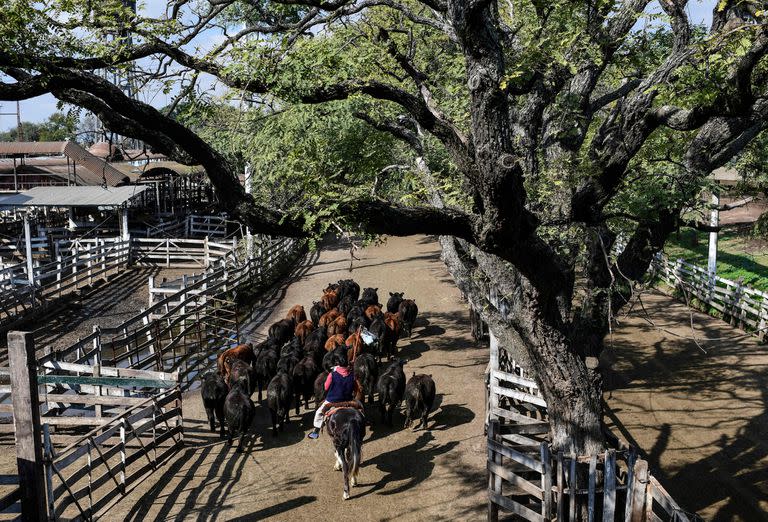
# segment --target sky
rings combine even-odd
[[[40,122],[47,120],[51,114],[57,111],[57,100],[50,94],[19,102],[22,119],[23,121]],[[688,7],[689,18],[694,23],[702,23],[707,26],[710,26],[712,10],[716,0],[690,0]],[[143,14],[155,17],[163,16],[168,0],[147,0],[139,4],[139,10]],[[16,115],[0,115],[0,130],[6,130],[16,126]],[[161,93],[154,95],[149,102],[156,107],[166,106],[172,93],[166,96]],[[15,112],[15,102],[6,102],[0,105],[0,113]],[[217,34],[206,34],[200,36],[207,39],[209,43],[214,42],[221,37]],[[645,12],[659,12],[660,8],[657,2],[653,2]],[[642,29],[643,23],[642,19],[636,26],[638,30]]]

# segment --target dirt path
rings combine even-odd
[[[364,249],[351,275],[347,247],[323,249],[317,261],[286,289],[285,296],[269,319],[254,335],[258,336],[296,302],[309,307],[328,283],[351,276],[363,286],[378,287],[380,299],[385,299],[389,291],[403,291],[417,299],[421,315],[411,338],[400,341],[401,354],[409,359],[405,373],[419,372],[432,373],[437,386],[439,406],[430,418],[430,431],[411,432],[396,426],[393,431],[378,424],[366,435],[360,487],[353,489],[353,500],[341,501],[341,475],[332,470],[334,460],[329,440],[325,433],[318,442],[305,439],[314,411],[302,409],[299,417],[293,415],[285,432],[275,439],[267,430],[268,412],[263,406],[257,407],[256,434],[246,454],[237,454],[208,432],[198,393],[191,392],[184,403],[186,449],[109,511],[108,520],[181,519],[216,520],[418,520],[476,520],[485,516],[485,440],[483,434],[484,390],[483,374],[487,363],[487,348],[476,346],[469,336],[468,311],[439,257],[439,246],[428,237],[390,238],[385,245]]]
[[[759,345],[755,339],[721,321],[693,311],[696,336],[705,353],[691,339],[691,314],[685,305],[658,293],[651,293],[642,298],[647,314],[636,304],[630,317],[623,319],[614,336],[615,357],[614,372],[609,378],[606,399],[612,411],[615,433],[644,450],[652,470],[682,507],[697,512],[708,520],[727,521],[734,520],[755,521],[768,519],[768,347]],[[651,325],[642,317],[648,317],[656,326]]]

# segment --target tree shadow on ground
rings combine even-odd
[[[607,382],[606,390],[625,391],[624,397],[653,395],[652,407],[646,408],[633,404],[627,408],[606,408],[606,415],[629,443],[638,446],[636,439],[651,430],[657,439],[646,453],[641,447],[638,452],[649,462],[651,470],[682,508],[692,512],[710,511],[706,516],[713,521],[742,520],[768,520],[765,507],[768,496],[768,441],[768,365],[765,349],[743,334],[716,320],[689,311],[683,306],[660,299],[644,306],[654,325],[633,326],[632,338],[617,337],[614,344],[617,356],[615,372]],[[693,319],[697,341],[668,334],[666,330],[681,324],[688,325]],[[652,350],[638,350],[636,339],[648,335],[659,335],[657,328],[664,328],[662,340],[654,342]],[[696,460],[689,457],[700,453],[706,456]],[[621,411],[627,425],[616,414]],[[693,401],[691,408],[686,408],[687,401]]]

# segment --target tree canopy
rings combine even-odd
[[[659,0],[659,12],[640,30],[651,1],[429,0],[177,0],[169,3],[164,17],[137,16],[123,1],[57,0],[43,4],[12,0],[0,24],[0,69],[8,79],[0,85],[0,100],[24,99],[50,92],[59,99],[90,110],[115,132],[139,139],[179,161],[203,165],[224,208],[258,232],[293,235],[319,234],[332,226],[388,234],[440,234],[445,260],[457,283],[503,343],[533,369],[550,406],[554,446],[582,453],[602,444],[600,375],[597,360],[611,321],[643,277],[652,258],[695,202],[711,171],[729,161],[768,126],[766,1],[719,1],[714,5],[711,27],[696,27],[688,19],[685,0]],[[126,94],[152,88],[175,94],[163,112]],[[260,179],[256,199],[245,194],[236,176],[250,162]],[[502,316],[486,301],[489,280],[505,294],[510,314]],[[619,233],[627,244],[618,256],[612,254]],[[212,79],[226,90],[209,88]]]

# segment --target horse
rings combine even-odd
[[[343,499],[346,500],[350,498],[349,488],[351,483],[353,487],[357,485],[357,478],[362,458],[362,446],[365,433],[365,419],[363,415],[357,408],[345,408],[333,409],[327,419],[326,426],[328,433],[332,437],[336,457],[335,470],[342,470],[344,479]]]

